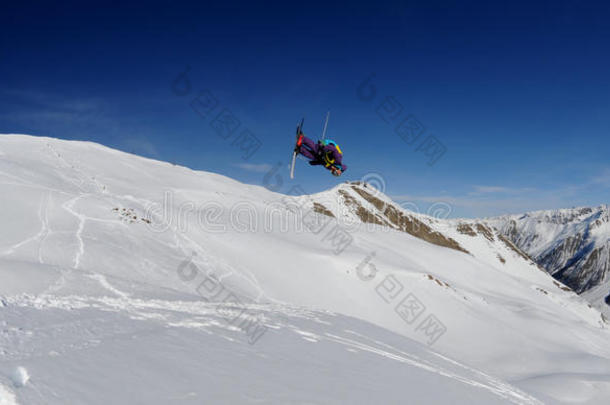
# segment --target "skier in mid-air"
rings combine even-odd
[[[323,165],[327,169],[335,176],[340,176],[348,167],[342,163],[342,152],[338,145],[333,140],[324,140],[316,142],[305,136],[303,132],[298,131],[295,152],[302,155],[309,160],[309,165]]]

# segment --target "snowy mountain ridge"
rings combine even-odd
[[[215,402],[406,403],[604,403],[610,394],[610,333],[601,313],[564,285],[553,279],[511,242],[484,221],[444,220],[406,211],[369,185],[352,181],[314,195],[288,196],[226,178],[120,152],[97,144],[18,135],[0,135],[0,194],[2,198],[0,245],[0,403],[187,403]]]
[[[557,210],[532,212],[520,215],[505,216],[489,219],[488,222],[499,229],[501,233],[530,255],[554,277],[589,299],[605,312],[610,313],[608,306],[604,301],[610,294],[610,208],[607,204],[592,208],[586,207]]]

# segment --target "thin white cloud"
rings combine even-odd
[[[69,131],[73,133],[85,134],[93,128],[102,128],[107,131],[117,129],[119,125],[106,114],[108,104],[97,98],[72,98],[59,94],[46,93],[32,90],[10,89],[1,89],[0,93],[13,101],[8,109],[0,114],[0,119],[25,125],[42,128],[46,131],[56,130]]]
[[[480,193],[505,193],[510,191],[510,189],[506,187],[494,186],[475,186],[475,192]]]
[[[234,164],[234,166],[238,167],[245,170],[258,173],[268,172],[272,167],[272,165],[264,163],[262,164],[238,163],[240,164]]]
[[[429,195],[394,195],[390,197],[399,203],[406,204],[405,209],[411,206],[418,207],[419,212],[425,212],[425,206],[440,203],[452,205],[454,211],[469,217],[486,217],[507,214],[518,214],[531,211],[546,209],[552,209],[572,207],[582,194],[582,185],[575,186],[571,185],[559,189],[549,190],[542,190],[531,188],[521,188],[517,189],[495,186],[472,186],[473,190],[451,195],[447,194]]]
[[[410,206],[418,207],[417,212],[426,212],[427,206],[441,203],[450,205],[453,212],[460,216],[475,217],[479,218],[509,214],[517,214],[536,210],[562,208],[572,206],[568,202],[557,196],[552,195],[552,193],[546,193],[542,194],[533,194],[529,196],[498,198],[478,198],[474,196],[434,195],[419,196],[415,195],[402,195],[392,196],[391,198],[410,210]]]
[[[4,89],[1,94],[14,98],[16,102],[24,102],[28,104],[28,109],[34,109],[38,110],[42,109],[56,111],[60,111],[68,113],[84,113],[94,111],[99,109],[102,103],[100,99],[92,98],[70,98],[60,95],[30,90]]]
[[[491,194],[519,194],[532,192],[537,190],[530,188],[515,188],[500,186],[487,186],[475,185],[473,191],[469,193],[470,195]]]

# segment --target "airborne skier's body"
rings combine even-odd
[[[340,176],[348,167],[342,163],[342,152],[338,145],[333,140],[326,140],[315,142],[300,132],[297,137],[296,151],[308,159],[310,165],[323,165],[327,169],[335,176]]]

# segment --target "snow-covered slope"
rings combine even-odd
[[[292,197],[219,176],[130,155],[95,144],[4,134],[0,139],[0,403],[200,403],[204,402],[339,403],[527,403],[552,402],[605,403],[610,393],[610,334],[599,312],[540,269],[517,248],[482,222],[444,221],[405,211],[366,184],[346,183],[317,195]]]
[[[501,233],[511,240],[556,278],[587,298],[603,311],[610,315],[610,309],[604,299],[610,295],[610,208],[607,204],[593,208],[580,208],[532,212],[524,214],[492,218],[488,222],[499,229]]]

